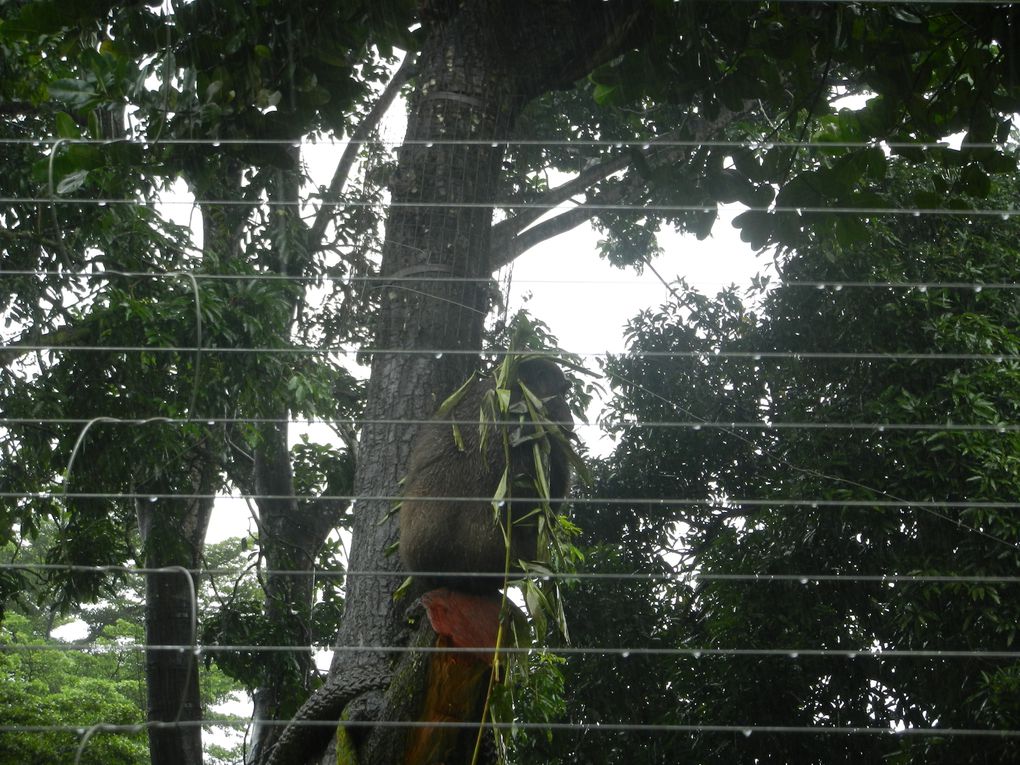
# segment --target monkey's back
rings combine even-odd
[[[413,445],[400,513],[400,555],[406,570],[413,572],[481,572],[497,574],[505,571],[506,547],[502,530],[491,502],[504,472],[505,462],[502,440],[498,428],[490,428],[484,451],[479,448],[479,407],[483,394],[493,386],[479,383],[453,409],[447,419],[457,421],[464,449],[457,448],[450,421],[424,424]],[[537,534],[533,519],[513,525],[511,556],[512,570],[519,559],[533,560],[537,553]],[[425,577],[431,585],[476,592],[497,589],[503,582],[497,577],[443,577]],[[506,511],[501,509],[501,517],[506,523]],[[518,467],[511,457],[512,471]],[[513,508],[518,516],[524,514]]]

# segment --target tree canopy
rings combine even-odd
[[[202,636],[241,646],[248,638],[287,649],[222,665],[256,700],[250,761],[265,759],[284,720],[325,697],[324,718],[370,723],[386,708],[392,655],[339,649],[322,693],[310,645],[397,647],[407,642],[391,511],[415,428],[487,353],[506,349],[493,316],[493,273],[539,243],[587,222],[600,232],[599,254],[618,266],[646,268],[658,254],[663,227],[708,237],[722,202],[748,207],[735,221],[745,242],[781,255],[784,280],[1011,283],[1012,121],[1020,106],[1015,9],[1006,3],[720,2],[477,0],[134,3],[14,0],[0,9],[0,300],[5,320],[0,378],[0,542],[48,563],[48,605],[71,612],[125,587],[123,567],[145,569],[145,644],[194,648]],[[733,292],[714,302],[678,287],[676,302],[632,325],[633,359],[612,360],[606,371],[623,392],[606,421],[627,434],[589,497],[692,498],[715,504],[657,514],[602,510],[578,517],[595,546],[588,561],[611,569],[805,572],[809,563],[872,572],[1002,573],[1015,563],[1008,513],[980,507],[894,511],[882,504],[1004,498],[1015,480],[1010,444],[1012,362],[967,366],[958,360],[808,358],[814,352],[1015,355],[1010,291],[776,290],[745,307]],[[573,635],[603,635],[603,647],[715,640],[720,647],[756,647],[777,635],[865,650],[865,635],[890,646],[914,646],[933,618],[962,649],[1010,640],[999,589],[986,584],[795,585],[718,583],[615,584],[577,595]],[[676,683],[691,714],[735,696],[742,707],[810,725],[835,721],[834,697],[862,721],[993,727],[1008,719],[1012,675],[998,663],[955,678],[952,695],[901,661],[894,680],[840,659],[800,657],[776,685],[726,686],[759,659],[735,656],[691,662]],[[194,723],[149,729],[152,762],[193,763],[202,759],[199,665],[189,651],[151,651],[146,659],[147,720]],[[196,584],[180,572],[208,569],[204,539],[215,500],[243,498],[257,519],[253,561],[260,590],[237,586],[195,626]],[[709,429],[706,423],[763,419],[794,422],[985,423],[987,430]],[[661,710],[657,664],[629,657],[641,710]],[[601,622],[579,604],[638,588],[639,606]],[[399,148],[381,139],[380,119],[402,93],[409,120]],[[310,183],[310,144],[337,142],[329,183]],[[364,763],[385,762],[390,728],[379,727],[354,741]],[[818,509],[733,508],[727,499],[819,499]],[[11,563],[0,570],[2,601],[27,590],[26,570]],[[801,601],[784,631],[767,619],[779,590]],[[571,665],[562,692],[614,686]],[[333,434],[301,441],[291,426],[312,417]],[[628,414],[691,426],[627,431]],[[771,359],[723,356],[702,367],[696,355],[722,346]],[[581,700],[579,723],[593,723],[599,694]],[[356,571],[341,590],[312,574]],[[555,677],[531,709],[556,708]],[[353,531],[347,560],[337,553],[337,527]],[[372,367],[367,384],[352,374],[355,353]],[[947,757],[959,740],[931,741],[933,756]],[[784,738],[750,737],[762,752]],[[691,618],[662,620],[666,605]]]
[[[840,759],[946,762],[1006,761],[1016,756],[1014,739],[874,735],[874,730],[1006,729],[1016,702],[1015,616],[1018,554],[1013,500],[1016,494],[1017,330],[1014,290],[980,286],[1010,284],[1017,260],[1014,220],[923,217],[877,222],[851,248],[833,235],[818,237],[777,261],[782,285],[765,278],[742,300],[735,288],[709,299],[679,282],[670,303],[641,312],[629,325],[630,353],[611,360],[606,369],[616,393],[605,420],[621,441],[604,463],[591,501],[576,509],[591,548],[588,560],[596,571],[648,573],[649,581],[582,588],[571,602],[574,629],[592,644],[672,646],[693,649],[675,655],[616,658],[616,673],[587,658],[568,664],[566,687],[578,719],[610,719],[621,694],[635,695],[648,718],[660,723],[747,726],[753,735],[702,732],[626,737],[627,761],[661,762],[665,750],[703,762],[753,761],[820,762]],[[959,179],[959,169],[917,172],[896,161],[892,179],[881,189],[891,203]],[[768,726],[871,729],[872,735],[769,734]],[[977,210],[1005,206],[1016,192],[1012,179],[972,206]],[[582,739],[563,741],[563,761],[590,761]]]

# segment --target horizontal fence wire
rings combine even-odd
[[[571,498],[572,503],[584,505],[600,505],[693,506],[726,509],[742,506],[789,508],[854,507],[867,508],[1020,509],[1020,501],[872,499],[757,498],[733,497],[714,499],[709,498],[655,497],[602,497],[598,498]],[[51,491],[0,491],[0,498],[19,499],[83,499],[146,500],[154,502],[162,500],[282,500],[349,502],[385,501],[395,503],[408,500],[425,503],[467,502],[493,504],[493,496],[443,496],[328,494],[264,494],[249,492],[225,493],[203,492],[85,492],[73,491],[63,492],[58,488]]]
[[[739,657],[782,658],[792,660],[808,657],[842,658],[850,660],[867,659],[974,659],[1012,661],[1020,660],[1020,651],[971,650],[847,648],[831,649],[803,648],[777,648],[769,649],[696,647],[662,648],[636,646],[618,647],[589,647],[549,646],[540,648],[499,646],[499,654],[526,656],[537,655],[618,657],[625,658],[641,656],[676,658]],[[296,653],[314,650],[356,654],[419,654],[474,655],[493,652],[494,646],[437,646],[329,645],[205,644],[201,643],[163,645],[119,642],[108,644],[57,644],[13,643],[0,646],[0,652],[19,653],[37,653],[54,652],[102,654],[153,652],[216,654],[241,652],[250,653]]]
[[[438,358],[443,356],[502,357],[513,355],[559,359],[562,354],[552,351],[521,351],[450,349],[375,348],[357,348],[342,346],[241,347],[161,345],[58,345],[43,343],[16,343],[0,345],[0,353],[52,352],[57,353],[95,352],[110,353],[170,353],[304,355],[370,356],[377,355],[410,356],[432,356]],[[1002,363],[1020,361],[1020,354],[1002,353],[878,352],[808,351],[738,351],[720,350],[698,351],[645,351],[610,350],[570,352],[571,356],[596,359],[617,356],[633,358],[710,360],[715,359],[741,359],[754,361],[775,360],[805,361],[811,360],[886,361],[974,361]]]
[[[88,271],[33,269],[0,269],[0,279],[7,277],[58,277],[66,279],[108,279],[118,277],[128,278],[177,279],[184,275],[203,281],[274,281],[300,283],[357,282],[389,284],[410,283],[470,283],[487,284],[493,281],[493,277],[366,275],[334,276],[328,275],[305,276],[264,273],[250,274],[210,273],[190,270],[172,271],[140,271],[100,270]],[[919,281],[810,280],[775,278],[768,277],[767,289],[800,288],[839,291],[846,289],[875,289],[904,290],[924,292],[939,290],[965,290],[979,293],[985,290],[1020,290],[1020,282]],[[631,278],[609,279],[547,279],[514,277],[514,284],[543,284],[584,287],[595,286],[647,286],[642,282]]]
[[[662,147],[707,148],[723,148],[761,150],[776,148],[799,148],[837,151],[846,149],[871,148],[938,150],[959,148],[981,150],[1004,150],[1010,147],[1009,142],[968,141],[958,145],[947,140],[925,141],[900,141],[879,139],[822,141],[775,139],[689,139],[677,138],[623,139],[562,139],[506,137],[480,138],[402,138],[398,139],[370,138],[275,139],[269,138],[178,138],[162,137],[158,139],[134,137],[114,138],[74,138],[50,137],[13,138],[0,138],[0,145],[26,145],[40,147],[83,145],[103,146],[130,145],[145,147],[172,146],[176,145],[220,147],[227,146],[252,146],[331,147],[353,145],[379,146],[397,149],[404,147],[480,146],[485,147],[514,146],[564,148],[637,148],[646,149]],[[998,0],[989,0],[989,4],[999,6],[1007,4]],[[896,4],[903,5],[902,0],[897,0]]]
[[[274,424],[345,426],[382,425],[431,425],[470,426],[479,424],[479,420],[360,418],[277,418],[255,417],[206,417],[198,414],[192,417],[171,417],[125,418],[104,416],[84,418],[62,417],[0,417],[0,427],[22,425],[74,425],[97,424],[138,426],[155,424],[178,425]],[[829,422],[705,421],[696,420],[652,421],[633,420],[626,422],[626,429],[689,429],[693,431],[708,430],[761,430],[770,431],[793,430],[821,430],[931,432],[980,432],[1013,433],[1020,432],[1020,423],[963,423]],[[568,426],[575,430],[590,430],[601,429],[598,424],[548,420],[549,425]],[[489,425],[504,426],[518,426],[519,420],[485,420]]]
[[[508,136],[484,138],[452,138],[448,137],[387,139],[378,137],[360,138],[277,139],[269,138],[181,138],[161,137],[157,139],[139,137],[107,138],[75,138],[53,137],[0,138],[0,145],[47,147],[82,145],[104,146],[127,145],[150,147],[183,145],[216,147],[243,146],[332,147],[349,145],[379,146],[397,149],[404,147],[436,147],[451,146],[583,148],[723,148],[761,150],[776,148],[815,149],[825,151],[865,148],[940,150],[957,148],[957,144],[947,140],[925,141],[901,141],[880,139],[819,141],[779,139],[690,139],[663,137],[636,139],[526,138]],[[968,141],[958,146],[968,150],[1004,150],[1010,147],[1009,141]],[[1018,4],[1011,1],[992,0],[978,1],[971,4],[998,6]],[[908,5],[911,0],[889,0],[889,4]],[[947,4],[967,4],[967,0],[943,0]],[[876,4],[882,0],[865,0],[866,4]],[[861,4],[860,0],[843,0],[856,5]],[[803,0],[816,5],[819,0]]]
[[[898,737],[976,737],[1009,738],[1020,737],[1020,729],[994,729],[890,727],[748,725],[625,723],[599,721],[562,723],[502,722],[405,721],[384,719],[380,720],[344,720],[344,726],[355,728],[432,729],[462,729],[477,730],[482,724],[486,729],[602,733],[710,733],[751,735],[758,734],[847,735],[870,735]],[[308,720],[290,721],[221,717],[208,720],[183,720],[172,722],[152,722],[120,725],[104,723],[89,727],[77,725],[30,725],[20,726],[0,725],[0,732],[55,733],[69,733],[81,736],[91,733],[138,733],[151,729],[237,727],[243,728],[255,723],[272,727],[284,727],[292,724],[299,727],[336,729],[336,721]]]
[[[549,580],[608,581],[654,581],[772,583],[798,583],[804,585],[816,583],[851,583],[896,584],[900,583],[949,584],[985,583],[990,584],[1020,584],[1020,576],[933,574],[835,574],[801,573],[780,574],[770,573],[704,573],[679,571],[666,573],[551,572],[531,573],[530,578]],[[186,570],[193,576],[235,576],[250,570],[252,566],[225,567],[181,568],[152,568],[116,565],[56,564],[7,562],[0,564],[0,570],[59,571],[94,573],[121,573],[135,575],[181,573]],[[307,570],[259,568],[261,575],[304,576],[322,579],[355,577],[390,578],[413,576],[432,577],[448,576],[449,572],[404,570],[399,571],[377,570]],[[505,574],[479,571],[458,572],[458,576],[497,577],[502,579]]]
[[[297,208],[308,206],[314,202],[338,207],[371,208],[520,210],[542,210],[551,211],[566,207],[571,210],[624,213],[718,213],[718,207],[704,204],[618,203],[599,203],[579,202],[567,205],[562,202],[500,200],[489,202],[461,201],[410,201],[388,200],[383,201],[351,200],[324,196],[309,200],[266,200],[206,199],[201,202],[202,207]],[[1016,208],[952,208],[928,207],[836,206],[805,205],[801,206],[772,205],[768,206],[741,206],[742,211],[799,216],[821,214],[864,216],[930,216],[987,218],[992,217],[1007,220],[1020,213]],[[198,202],[192,199],[163,198],[159,199],[51,197],[14,197],[0,196],[0,206],[12,207],[17,205],[98,207],[127,205],[143,207],[199,206]]]

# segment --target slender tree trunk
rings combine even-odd
[[[148,650],[146,656],[148,720],[171,724],[152,728],[148,734],[153,765],[202,765],[202,733],[200,725],[174,726],[175,722],[192,723],[202,720],[197,657],[191,649],[197,640],[197,602],[192,580],[181,571],[147,574],[146,583],[145,623],[147,645],[182,646],[182,650]],[[136,501],[136,510],[147,568],[177,567],[193,571],[199,567],[213,502],[210,498]],[[210,455],[208,441],[180,457],[184,465],[177,471],[169,469],[139,490],[160,495],[211,495],[220,487],[218,455]],[[201,210],[205,250],[225,259],[236,252],[241,226],[248,213],[244,207],[204,205]],[[199,200],[225,198],[224,190],[236,187],[240,172],[227,160],[221,160],[222,173],[206,172],[214,159],[196,154],[188,159],[199,170],[189,181]],[[218,178],[212,189],[202,179]],[[194,343],[196,338],[188,338],[182,345]]]
[[[148,648],[146,655],[148,721],[171,725],[154,727],[148,732],[152,765],[202,765],[202,727],[191,724],[202,719],[198,672],[198,657],[194,654],[197,606],[193,580],[186,572],[197,569],[212,506],[211,499],[140,499],[135,504],[145,557],[145,567],[151,569],[173,567],[179,570],[146,574],[145,637]],[[211,494],[215,473],[208,466],[197,468],[190,486],[180,487],[169,485],[145,488],[160,494]],[[162,646],[181,646],[181,650],[166,650]]]
[[[314,589],[311,575],[317,553],[338,520],[343,507],[296,499],[286,420],[291,413],[284,402],[273,411],[258,413],[278,421],[259,427],[259,442],[254,452],[253,479],[260,519],[260,543],[267,565],[265,618],[277,644],[295,647],[293,652],[268,656],[264,682],[254,691],[254,723],[249,762],[259,762],[281,732],[280,726],[261,725],[261,720],[289,720],[308,695],[313,666],[311,650]],[[308,261],[307,230],[297,205],[302,178],[297,149],[289,151],[290,168],[279,171],[270,191],[272,201],[290,203],[274,209],[272,272],[281,275],[304,274]],[[291,284],[275,315],[275,332],[282,341],[290,338],[302,288]],[[266,384],[283,387],[285,380],[266,380]]]
[[[270,746],[277,732],[276,726],[263,726],[260,721],[277,719],[283,714],[289,717],[307,694],[305,686],[311,667],[310,651],[312,590],[310,577],[299,574],[284,574],[280,571],[310,571],[315,552],[311,536],[305,534],[299,517],[287,442],[287,425],[283,423],[260,427],[261,443],[255,453],[254,484],[260,520],[260,544],[267,562],[265,620],[272,627],[273,643],[295,647],[293,653],[266,655],[263,682],[254,692],[253,728],[249,762],[258,762],[265,747]]]
[[[261,535],[260,540],[266,561],[265,593],[266,601],[264,616],[271,629],[274,643],[294,647],[292,652],[269,655],[266,660],[264,681],[254,692],[252,744],[248,754],[248,762],[259,763],[281,732],[280,726],[260,724],[266,720],[289,720],[308,695],[313,667],[311,650],[314,591],[312,575],[316,556],[344,510],[342,504],[296,500],[287,436],[286,424],[263,426],[263,441],[255,455],[254,486],[258,499]]]

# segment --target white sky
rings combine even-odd
[[[621,330],[628,319],[644,307],[655,307],[670,300],[669,291],[649,269],[639,276],[632,270],[621,270],[596,256],[598,234],[589,226],[583,226],[545,243],[522,255],[514,266],[510,312],[519,307],[522,293],[531,291],[532,299],[526,304],[530,311],[548,323],[566,349],[579,353],[619,352],[624,348]],[[652,263],[667,282],[681,276],[702,292],[711,294],[732,283],[743,285],[764,266],[730,223],[741,208],[731,207],[725,209],[710,238],[700,243],[692,236],[663,232],[659,239],[664,253]]]

